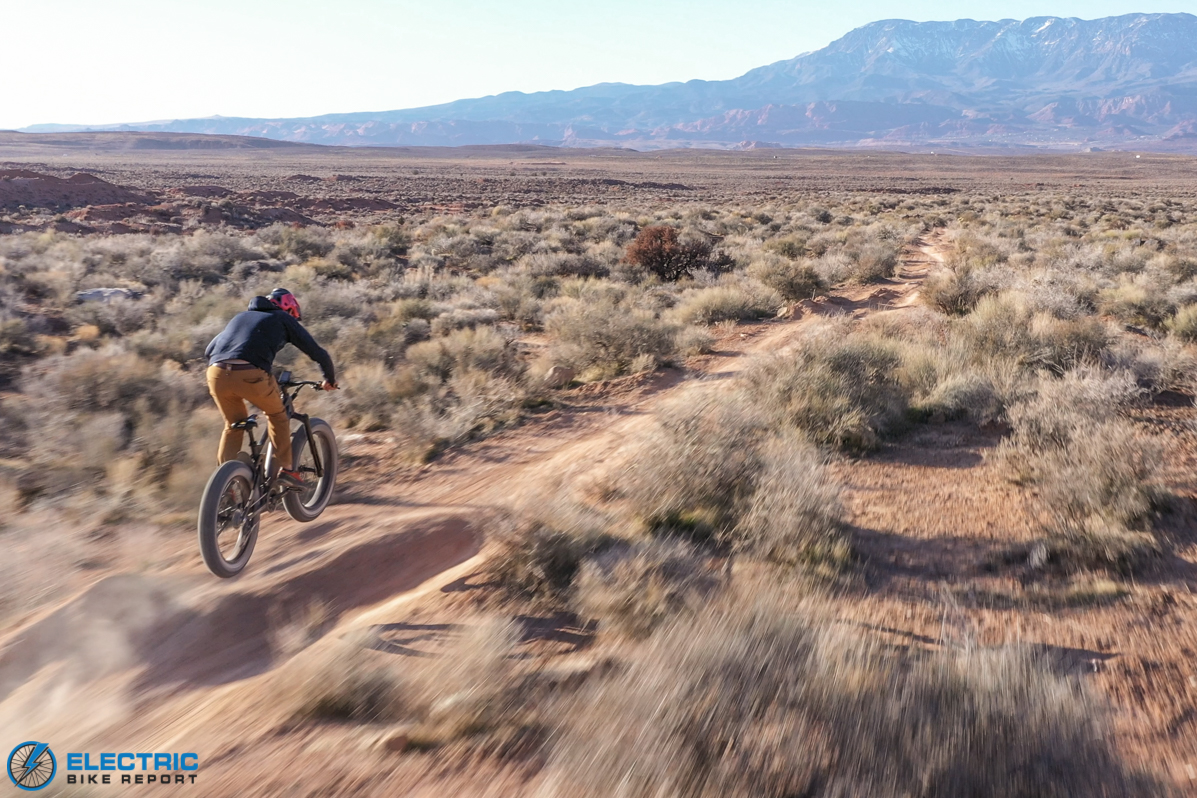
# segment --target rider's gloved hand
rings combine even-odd
[[[333,391],[338,389],[338,384],[324,380],[320,388],[325,391]]]

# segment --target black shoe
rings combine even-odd
[[[307,487],[302,476],[298,471],[280,470],[274,482],[285,489],[291,490],[304,491]]]

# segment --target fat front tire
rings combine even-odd
[[[293,468],[302,475],[307,486],[304,491],[288,491],[283,498],[284,507],[289,516],[299,522],[309,522],[317,518],[324,510],[332,498],[339,466],[339,456],[335,434],[328,423],[318,418],[311,418],[310,425],[314,444],[317,448],[323,473],[321,477],[316,477],[315,462],[305,429],[301,427],[292,435]]]
[[[211,572],[220,578],[230,578],[239,574],[248,562],[256,543],[260,515],[251,516],[248,511],[254,500],[254,471],[241,460],[234,460],[222,464],[209,479],[201,500],[198,521],[198,539],[203,560]]]

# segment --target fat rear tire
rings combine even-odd
[[[198,519],[198,539],[203,560],[211,572],[220,578],[231,578],[241,573],[251,557],[256,542],[260,517],[250,519],[243,510],[254,498],[254,473],[241,459],[223,463],[209,479],[201,500]],[[240,521],[236,515],[239,511],[241,515]]]
[[[323,475],[317,480],[313,470],[314,465],[305,428],[300,427],[292,436],[293,469],[300,472],[311,487],[304,492],[290,491],[283,496],[284,508],[290,517],[299,522],[309,522],[319,517],[332,499],[339,467],[339,454],[335,435],[330,425],[321,419],[311,418],[310,423],[312,435],[319,452]]]

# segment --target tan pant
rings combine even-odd
[[[230,424],[248,419],[246,400],[267,414],[269,440],[274,445],[276,466],[289,470],[292,466],[292,451],[289,418],[285,410],[277,382],[272,376],[257,368],[232,370],[211,365],[207,371],[208,388],[225,421],[218,454],[219,464],[234,459],[242,447],[244,435],[242,430],[232,429]]]

